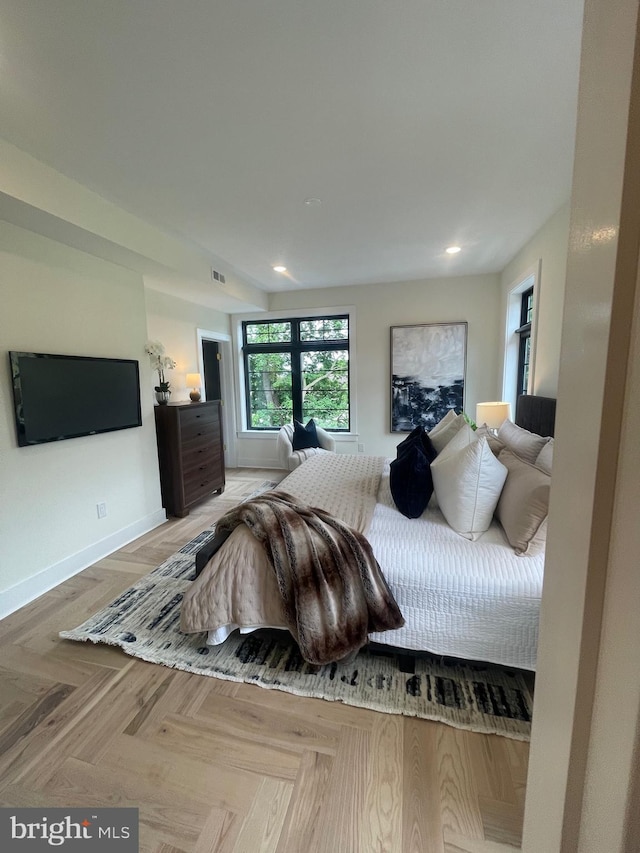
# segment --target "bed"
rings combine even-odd
[[[405,620],[403,627],[369,635],[376,645],[535,670],[539,612],[544,564],[544,545],[524,554],[517,554],[502,525],[495,517],[486,531],[474,541],[459,534],[448,523],[441,508],[432,501],[419,518],[407,518],[397,510],[390,488],[390,459],[360,455],[323,454],[308,460],[284,479],[277,487],[302,502],[325,510],[365,534]],[[207,631],[210,644],[222,643],[233,630],[250,631],[263,627],[287,628],[274,575],[264,550],[243,525],[235,529],[224,547],[211,556],[206,546],[197,557],[199,572],[182,603],[181,628],[186,632]],[[555,399],[527,396],[520,398],[515,423],[530,434],[544,435],[545,450],[552,448]],[[522,464],[538,470],[533,458]]]

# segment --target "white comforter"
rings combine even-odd
[[[465,539],[450,528],[438,509],[427,509],[420,519],[406,519],[395,508],[389,487],[389,469],[387,464],[381,480],[377,504],[367,536],[406,622],[404,628],[370,636],[372,641],[415,650],[425,649],[440,655],[493,662],[530,670],[535,669],[539,611],[542,588],[544,556],[517,556],[497,522],[475,542]]]

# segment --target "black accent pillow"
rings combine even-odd
[[[306,426],[294,419],[294,430],[292,444],[294,451],[320,447],[315,423],[313,419],[310,419]]]
[[[423,436],[429,440],[429,446],[433,446],[426,432],[422,426],[417,426],[410,432],[406,438],[397,445],[396,452],[397,457],[398,457],[415,442]]]
[[[397,446],[397,458],[390,464],[390,489],[397,508],[406,518],[419,518],[426,508],[433,492],[433,483],[430,464],[436,457],[437,453],[423,427],[417,427]]]

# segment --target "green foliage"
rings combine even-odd
[[[304,420],[313,417],[319,425],[329,429],[344,429],[348,427],[348,353],[345,349],[307,352],[302,353],[303,414]],[[293,414],[291,371],[291,357],[289,353],[251,353],[248,358],[251,419],[253,427],[279,427],[292,420]]]
[[[477,424],[464,412],[463,411],[463,416],[465,420],[474,431],[477,429]]]
[[[289,353],[251,353],[248,358],[250,403],[253,427],[278,427],[292,420],[291,360]]]

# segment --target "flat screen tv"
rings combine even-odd
[[[9,353],[12,378],[18,445],[25,446],[141,426],[139,364],[135,360],[50,354],[13,351]]]

